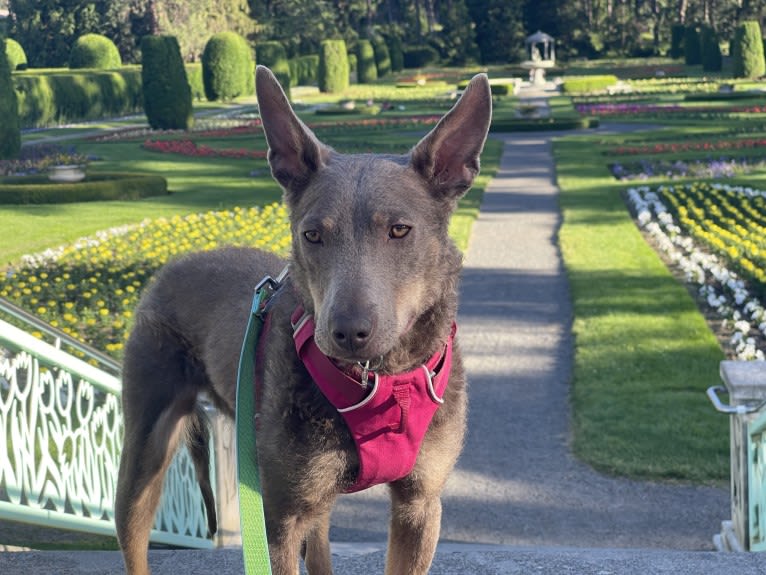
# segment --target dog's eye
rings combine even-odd
[[[412,227],[402,224],[396,224],[391,227],[389,233],[389,237],[393,239],[399,239],[403,238],[408,234]]]
[[[317,244],[321,243],[321,235],[319,231],[315,230],[309,230],[304,232],[304,236],[308,242],[313,244]]]

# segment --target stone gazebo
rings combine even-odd
[[[545,70],[555,66],[555,41],[553,37],[543,32],[539,31],[525,38],[526,48],[529,59],[521,63],[522,67],[529,70],[529,80],[532,85],[545,85]]]

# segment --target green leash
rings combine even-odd
[[[237,466],[239,493],[240,518],[245,571],[246,575],[271,575],[271,569],[265,523],[256,443],[254,377],[256,348],[265,320],[263,312],[267,301],[282,284],[287,275],[287,266],[276,280],[267,275],[256,287],[240,357],[237,380],[236,413]]]

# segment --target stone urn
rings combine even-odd
[[[48,177],[51,182],[78,182],[83,180],[86,176],[85,165],[79,164],[70,164],[68,165],[53,165],[48,167]]]

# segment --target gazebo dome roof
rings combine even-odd
[[[555,38],[543,32],[538,30],[537,32],[531,35],[526,38],[526,43],[531,44],[545,42],[553,42]]]

